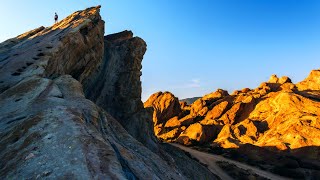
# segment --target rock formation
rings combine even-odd
[[[157,148],[154,142],[155,138],[152,129],[152,120],[150,117],[150,112],[144,108],[141,99],[141,82],[140,80],[143,56],[146,51],[146,44],[140,37],[133,37],[133,33],[129,31],[124,31],[116,34],[109,35],[104,38],[104,53],[103,62],[97,70],[89,77],[90,81],[84,83],[84,90],[87,98],[91,100],[101,107],[117,119],[128,132],[143,143],[155,150]]]
[[[237,148],[242,145],[248,143],[260,147],[266,147],[289,151],[300,148],[314,146],[320,146],[320,75],[319,70],[313,70],[307,79],[294,85],[287,76],[279,78],[275,75],[271,76],[268,82],[262,83],[257,89],[251,89],[247,88],[237,91],[230,95],[227,92],[220,89],[201,98],[200,98],[190,105],[181,102],[182,114],[178,107],[174,113],[170,108],[171,114],[180,114],[174,119],[169,117],[156,125],[163,127],[161,131],[156,134],[159,139],[169,142],[178,142],[187,145],[209,144],[220,147],[227,148]],[[158,117],[159,112],[166,112],[168,107],[174,106],[169,104],[162,106],[156,101],[153,101],[154,113],[154,122]],[[320,150],[311,158],[320,158]],[[155,97],[156,93],[150,97],[146,104]],[[163,102],[172,102],[165,99],[162,99]]]
[[[154,131],[156,135],[160,133],[165,123],[163,123],[169,119],[174,118],[171,120],[169,120],[169,123],[177,116],[180,114],[181,110],[179,102],[177,98],[172,94],[168,92],[160,92],[153,94],[144,104],[144,108],[153,107],[154,111],[153,117]]]
[[[146,44],[142,39],[135,37],[128,31],[104,37],[104,23],[99,14],[100,7],[93,7],[85,10],[76,12],[60,22],[48,28],[41,27],[6,41],[0,44],[0,179],[41,179],[45,178],[54,179],[174,179],[215,179],[214,175],[201,165],[187,157],[183,152],[167,145],[161,145],[154,141],[152,132],[148,126],[152,126],[152,117],[148,110],[144,109],[140,99],[141,93],[140,73],[141,67],[141,61],[146,50]]]
[[[203,97],[198,99],[190,105],[184,102],[180,102],[180,108],[172,108],[178,99],[172,100],[173,94],[165,92],[171,96],[163,96],[160,100],[154,99],[162,92],[159,92],[151,96],[145,105],[154,107],[153,117],[155,122],[162,117],[161,121],[154,126],[156,136],[161,140],[167,142],[174,142],[190,146],[194,146],[204,151],[218,153],[234,160],[241,161],[268,171],[291,178],[298,179],[318,179],[320,172],[320,87],[320,70],[313,70],[305,80],[296,84],[292,83],[291,79],[286,76],[279,78],[275,75],[271,76],[268,82],[264,82],[258,87],[254,89],[245,88],[234,92],[230,95],[227,92],[220,89]],[[164,118],[161,116],[161,112],[169,112],[171,116]],[[160,102],[171,102],[172,104],[164,104]]]

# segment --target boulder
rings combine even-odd
[[[167,121],[165,125],[166,128],[171,128],[180,127],[181,126],[181,122],[179,121],[177,116],[176,116],[172,118]]]
[[[166,92],[159,92],[150,96],[148,100],[144,103],[144,107],[153,107],[154,111],[153,115],[153,119],[154,125],[163,124],[164,124],[170,119],[174,117],[179,115],[181,113],[181,109],[179,101],[172,93]]]
[[[278,83],[279,79],[277,76],[278,75],[273,74],[269,79],[268,83]]]
[[[215,134],[214,127],[210,126],[201,125],[200,123],[196,123],[191,125],[178,137],[177,142],[179,142],[185,144],[185,137],[188,137],[189,140],[194,141],[201,144],[209,141],[212,140]]]
[[[228,104],[228,101],[224,101],[218,104],[219,105],[214,106],[214,108],[208,112],[205,118],[206,119],[216,119],[220,117],[226,110],[228,106],[229,102]]]

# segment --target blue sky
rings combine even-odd
[[[30,0],[26,1],[16,0],[1,0],[0,5],[1,16],[0,41],[4,40],[40,26],[50,26],[53,22],[53,15],[56,11],[62,19],[73,12],[87,7],[102,4],[101,14],[106,23],[106,35],[128,29],[133,31],[135,35],[143,38],[148,43],[148,49],[143,62],[143,73],[142,77],[143,89],[142,99],[146,100],[151,94],[157,91],[170,91],[180,98],[199,96],[212,92],[219,88],[227,89],[231,92],[236,89],[241,89],[245,87],[254,88],[262,82],[267,80],[271,74],[284,75],[291,77],[294,82],[300,81],[306,77],[312,69],[320,68],[319,60],[320,54],[320,1],[314,0],[182,0],[57,0]]]

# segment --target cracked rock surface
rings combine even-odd
[[[144,179],[215,179],[215,175],[177,149],[168,145],[161,145],[153,138],[151,113],[144,108],[140,99],[141,93],[141,62],[146,49],[146,44],[141,38],[135,37],[128,31],[104,37],[104,22],[99,15],[100,7],[93,7],[85,10],[76,12],[51,27],[41,27],[0,43],[0,179],[7,179]]]

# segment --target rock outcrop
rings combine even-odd
[[[162,130],[165,125],[164,121],[165,123],[169,119],[174,118],[173,119],[169,121],[167,126],[173,126],[169,124],[171,123],[172,124],[175,118],[173,117],[178,117],[181,112],[180,104],[179,103],[178,98],[177,98],[172,94],[168,92],[159,92],[154,94],[144,103],[144,107],[147,108],[152,107],[154,110],[153,117],[154,131],[157,136]]]
[[[212,153],[218,153],[237,161],[241,161],[280,175],[296,179],[317,179],[319,176],[320,162],[320,77],[320,70],[313,70],[305,80],[296,84],[292,83],[291,79],[285,76],[279,78],[275,75],[271,76],[268,82],[264,82],[258,87],[254,89],[245,88],[234,92],[230,95],[227,92],[220,89],[201,98],[199,98],[190,105],[184,102],[180,102],[181,111],[178,107],[174,109],[170,108],[170,114],[179,114],[179,116],[169,117],[163,120],[154,127],[156,136],[161,140],[167,142],[174,142],[189,146],[194,146],[198,149]],[[153,101],[154,115],[158,114],[158,112],[166,112],[171,105],[161,106],[159,102],[152,99],[160,93],[155,93],[147,102]],[[154,116],[154,122],[158,117]],[[157,129],[161,126],[161,132]],[[173,101],[166,101],[173,103]]]
[[[84,90],[87,98],[91,100],[101,107],[117,119],[128,132],[143,143],[153,149],[157,149],[152,129],[152,120],[150,117],[150,112],[144,108],[141,99],[141,95],[142,91],[140,78],[141,74],[143,56],[146,51],[147,45],[140,37],[133,37],[133,33],[130,31],[124,31],[116,34],[109,35],[104,38],[104,53],[103,62],[94,74],[89,77],[89,81],[84,84]]]
[[[0,175],[1,179],[101,179],[215,179],[214,175],[201,165],[188,157],[182,152],[176,149],[170,154],[165,151],[173,149],[167,145],[163,146],[152,139],[150,127],[152,122],[151,113],[144,109],[140,99],[141,93],[140,73],[141,67],[141,61],[146,48],[145,42],[141,39],[133,36],[131,32],[125,32],[104,37],[104,23],[99,14],[100,7],[93,7],[85,10],[76,12],[60,22],[51,27],[46,28],[42,27],[6,41],[0,44]],[[189,164],[192,168],[187,169],[184,163]]]
[[[262,83],[257,89],[251,89],[247,88],[237,91],[230,95],[227,92],[220,89],[197,100],[191,105],[181,103],[182,114],[178,109],[170,114],[181,114],[178,118],[172,119],[171,117],[161,121],[160,126],[164,128],[160,133],[156,133],[159,139],[169,142],[178,142],[187,145],[209,144],[225,148],[235,148],[248,143],[260,147],[265,147],[285,151],[289,151],[303,147],[320,146],[320,96],[319,92],[320,76],[319,70],[313,70],[307,79],[297,84],[292,83],[291,79],[286,76],[279,78],[275,75],[271,76],[268,82]],[[161,112],[167,111],[166,107],[170,107],[174,105],[167,104],[166,106],[162,106]],[[159,111],[157,107],[161,106],[155,102],[152,107],[155,107],[155,113]],[[319,158],[319,154],[317,154],[312,158]],[[149,98],[153,99],[154,95]]]

